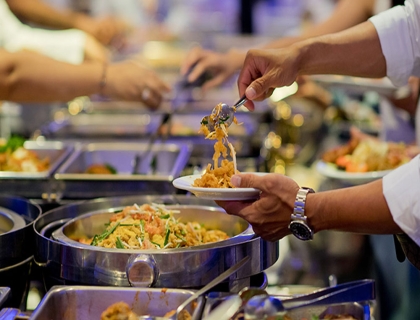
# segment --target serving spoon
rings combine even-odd
[[[215,278],[201,289],[197,291],[181,304],[178,307],[173,315],[169,317],[153,316],[148,315],[142,316],[138,316],[137,320],[177,320],[179,315],[184,309],[187,306],[192,302],[211,289],[236,272],[246,264],[250,259],[248,255],[241,260],[232,266]]]
[[[205,124],[211,133],[216,128],[223,124],[228,127],[233,123],[234,115],[238,108],[248,101],[244,94],[236,103],[231,106],[227,105],[226,103],[222,103],[221,107],[219,109],[217,106],[213,109],[211,114],[202,118],[201,124]]]
[[[262,317],[285,313],[291,310],[304,307],[345,303],[370,301],[376,299],[375,288],[375,284],[374,280],[364,279],[336,285],[337,286],[320,289],[313,292],[286,299],[280,299],[279,297],[262,294],[253,296],[247,303],[244,310],[248,318],[262,318]]]

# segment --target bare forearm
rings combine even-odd
[[[19,17],[41,25],[55,28],[60,29],[64,29],[75,28],[77,20],[80,18],[80,14],[73,12],[69,11],[57,10],[50,6],[39,0],[7,0],[8,5],[14,14]]]
[[[375,28],[371,22],[364,22],[356,27],[337,33],[303,41],[294,45],[299,51],[298,73],[303,75],[306,74],[341,74],[364,77],[377,78],[386,76],[386,61],[381,49],[380,41]]]
[[[318,24],[307,27],[298,36],[292,37],[285,37],[274,40],[266,44],[263,48],[272,49],[285,47],[299,41],[328,34],[339,32],[345,30],[365,21],[373,14],[374,0],[339,0],[334,10],[328,19]]]
[[[369,234],[394,234],[402,232],[393,219],[382,192],[382,179],[371,183],[359,186],[334,190],[312,194],[308,196],[306,213],[311,224],[316,232],[323,230],[334,230],[345,231]]]
[[[23,102],[28,101],[34,102],[57,101],[67,101],[77,96],[88,95],[99,92],[99,89],[103,67],[101,64],[91,63],[87,63],[80,65],[73,65],[61,62],[30,52],[7,53],[3,52],[0,55],[4,63],[0,69],[0,99]]]

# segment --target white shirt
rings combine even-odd
[[[56,31],[33,28],[21,23],[13,14],[10,10],[5,0],[0,0],[0,47],[8,51],[13,52],[25,49],[35,51],[55,59],[74,64],[78,64],[82,62],[84,58],[84,48],[86,39],[86,35],[83,31],[74,29]]]
[[[410,75],[420,76],[420,0],[407,0],[404,6],[398,6],[377,15],[369,19],[374,25],[378,33],[380,39],[382,51],[386,59],[387,75],[396,86],[400,86],[406,84]],[[383,178],[383,193],[389,207],[394,220],[405,233],[420,246],[420,156],[416,156],[411,162],[396,169]],[[417,114],[420,119],[419,105]],[[420,120],[418,123],[418,127],[420,127]]]

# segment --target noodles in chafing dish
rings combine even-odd
[[[195,246],[207,243],[228,239],[230,237],[226,233],[220,230],[211,230],[207,229],[197,222],[182,222],[173,215],[180,212],[177,210],[170,210],[163,205],[152,203],[139,206],[136,204],[126,207],[120,212],[115,213],[110,219],[110,223],[104,232],[99,235],[95,235],[93,239],[79,239],[80,242],[97,246],[109,248],[132,249],[160,249],[186,247]]]
[[[216,140],[214,145],[213,164],[213,169],[211,164],[207,165],[205,172],[200,178],[196,179],[193,184],[194,187],[217,188],[231,188],[233,187],[229,179],[236,173],[238,173],[236,161],[236,153],[232,144],[228,140],[228,133],[222,118],[216,126],[214,131],[210,132],[206,124],[202,122],[200,131],[206,136],[206,139]],[[215,117],[221,109],[222,105],[220,102],[216,107],[216,112],[209,117]],[[228,161],[228,147],[233,161]],[[238,124],[236,117],[233,118],[233,123]],[[223,158],[219,168],[219,161],[221,156]]]

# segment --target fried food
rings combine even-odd
[[[412,148],[403,143],[385,142],[366,135],[354,134],[347,144],[331,149],[323,154],[322,160],[326,162],[335,164],[338,168],[347,172],[366,172],[386,170],[390,170],[398,167],[410,161],[417,152],[413,152]]]
[[[214,230],[208,229],[197,222],[182,222],[173,215],[180,212],[176,210],[169,210],[163,205],[152,203],[139,206],[136,204],[126,207],[120,212],[115,213],[110,219],[110,223],[102,234],[95,235],[92,239],[81,238],[75,239],[82,243],[101,247],[125,249],[163,249],[195,246],[207,243],[228,239],[229,237],[225,232],[216,229]]]
[[[137,320],[137,316],[131,309],[127,303],[123,302],[118,302],[109,306],[106,310],[102,312],[100,320]]]
[[[25,139],[21,137],[17,136],[13,136],[7,140],[0,143],[0,171],[27,172],[35,173],[38,172],[42,172],[48,170],[50,165],[50,161],[48,157],[41,159],[34,151],[26,149],[24,146]]]
[[[192,318],[191,314],[186,310],[183,310],[178,314],[177,319],[180,320],[191,320]],[[165,314],[164,317],[169,318],[176,313],[176,310],[171,310],[171,311]]]
[[[110,165],[108,164],[98,164],[96,163],[91,165],[85,170],[85,173],[90,174],[116,174],[117,170]]]
[[[41,159],[38,156],[34,151],[28,150],[23,147],[20,147],[13,151],[7,150],[0,154],[0,171],[26,172],[42,172],[48,170],[50,163],[50,161],[48,157]]]
[[[235,173],[239,173],[236,162],[236,153],[232,144],[228,140],[228,134],[226,126],[222,123],[216,125],[214,131],[210,132],[206,124],[202,123],[200,131],[204,134],[206,139],[216,140],[215,145],[214,143],[213,165],[209,164],[207,166],[204,174],[199,178],[194,181],[193,185],[194,187],[215,188],[233,188],[230,179]],[[220,110],[222,104],[220,102],[215,109]],[[229,150],[232,161],[227,160]],[[233,118],[233,123],[238,124],[236,117]],[[220,156],[222,159],[219,166]],[[217,116],[217,111],[213,116]]]
[[[208,164],[205,173],[199,178],[195,180],[193,186],[199,187],[210,188],[233,188],[230,179],[234,173],[234,166],[233,162],[223,158],[221,167],[213,169],[212,168],[211,164]]]
[[[101,316],[101,320],[137,320],[138,316],[133,312],[127,303],[123,302],[118,302],[109,306],[106,310],[102,312]],[[178,315],[178,320],[191,320],[192,318],[191,314],[186,310],[182,310]],[[176,313],[176,310],[171,310],[164,315],[165,318],[169,318]]]

